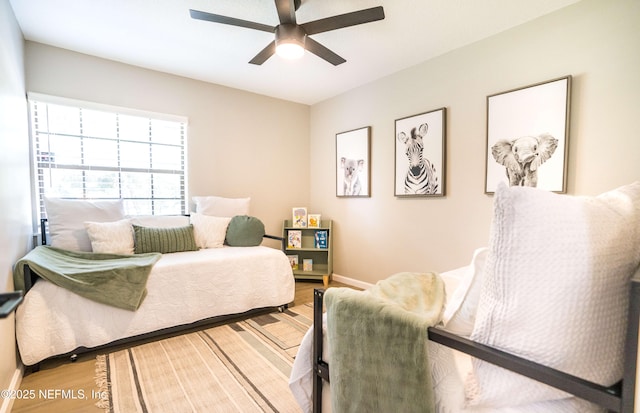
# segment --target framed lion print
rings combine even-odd
[[[568,147],[571,76],[564,77],[493,95],[487,97],[487,131],[485,193],[494,193],[499,183],[503,182],[511,186],[523,186],[536,187],[555,192],[562,193],[566,192],[566,176]]]

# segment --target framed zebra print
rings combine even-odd
[[[370,197],[370,134],[371,126],[361,128],[336,134],[336,197]]]
[[[431,111],[395,120],[395,197],[436,197],[445,195],[445,163],[446,119],[446,108],[441,108]]]
[[[565,193],[568,148],[571,76],[556,79],[488,96],[487,101],[487,131],[485,193],[492,194],[501,182],[511,186],[523,186],[536,187],[559,193]]]

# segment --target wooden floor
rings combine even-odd
[[[12,413],[41,413],[62,412],[66,413],[91,412],[102,412],[95,405],[99,398],[98,391],[95,381],[95,361],[96,353],[86,353],[79,356],[76,362],[70,362],[67,358],[47,360],[41,363],[39,371],[31,373],[27,370],[20,386],[20,394],[23,398],[16,398],[12,409]],[[294,306],[313,301],[313,289],[322,287],[322,283],[297,281]],[[332,280],[328,287],[345,286]]]

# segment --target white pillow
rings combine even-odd
[[[58,248],[75,251],[92,251],[91,243],[84,225],[86,221],[101,222],[119,221],[125,217],[122,200],[103,200],[99,201],[85,200],[73,200],[45,197],[44,202],[48,221],[49,235],[50,240],[47,244]]]
[[[129,255],[134,254],[134,239],[132,225],[128,219],[112,222],[85,222],[85,226],[90,239],[93,252],[98,253],[127,254]]]
[[[196,244],[199,248],[219,248],[224,246],[224,243],[228,226],[231,219],[230,217],[221,217],[209,216],[197,213],[192,213],[190,218],[194,228],[194,233]]]
[[[190,220],[188,216],[184,215],[135,215],[129,217],[131,224],[145,227],[162,228],[171,228],[187,226],[190,224]]]
[[[444,326],[447,330],[459,335],[468,337],[472,333],[475,322],[476,313],[480,297],[481,286],[488,249],[487,247],[475,249],[470,265],[466,268],[461,282],[452,295],[451,300],[448,301],[443,317]]]
[[[496,191],[489,249],[475,324],[471,339],[606,386],[612,385],[622,378],[624,338],[631,277],[640,263],[640,181],[595,197],[581,197],[557,194],[533,188],[499,186]],[[564,398],[567,394],[474,358],[472,372],[464,385],[468,406],[493,408]]]
[[[227,198],[215,196],[207,196],[199,197],[197,196],[192,198],[195,203],[197,213],[213,216],[224,217],[232,217],[238,215],[249,215],[250,198]]]

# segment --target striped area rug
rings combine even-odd
[[[105,396],[98,406],[111,413],[159,412],[301,412],[288,387],[288,380],[295,355],[304,334],[311,324],[313,310],[311,303],[293,307],[282,313],[270,313],[200,331],[156,341],[97,357],[96,368],[98,385]]]

